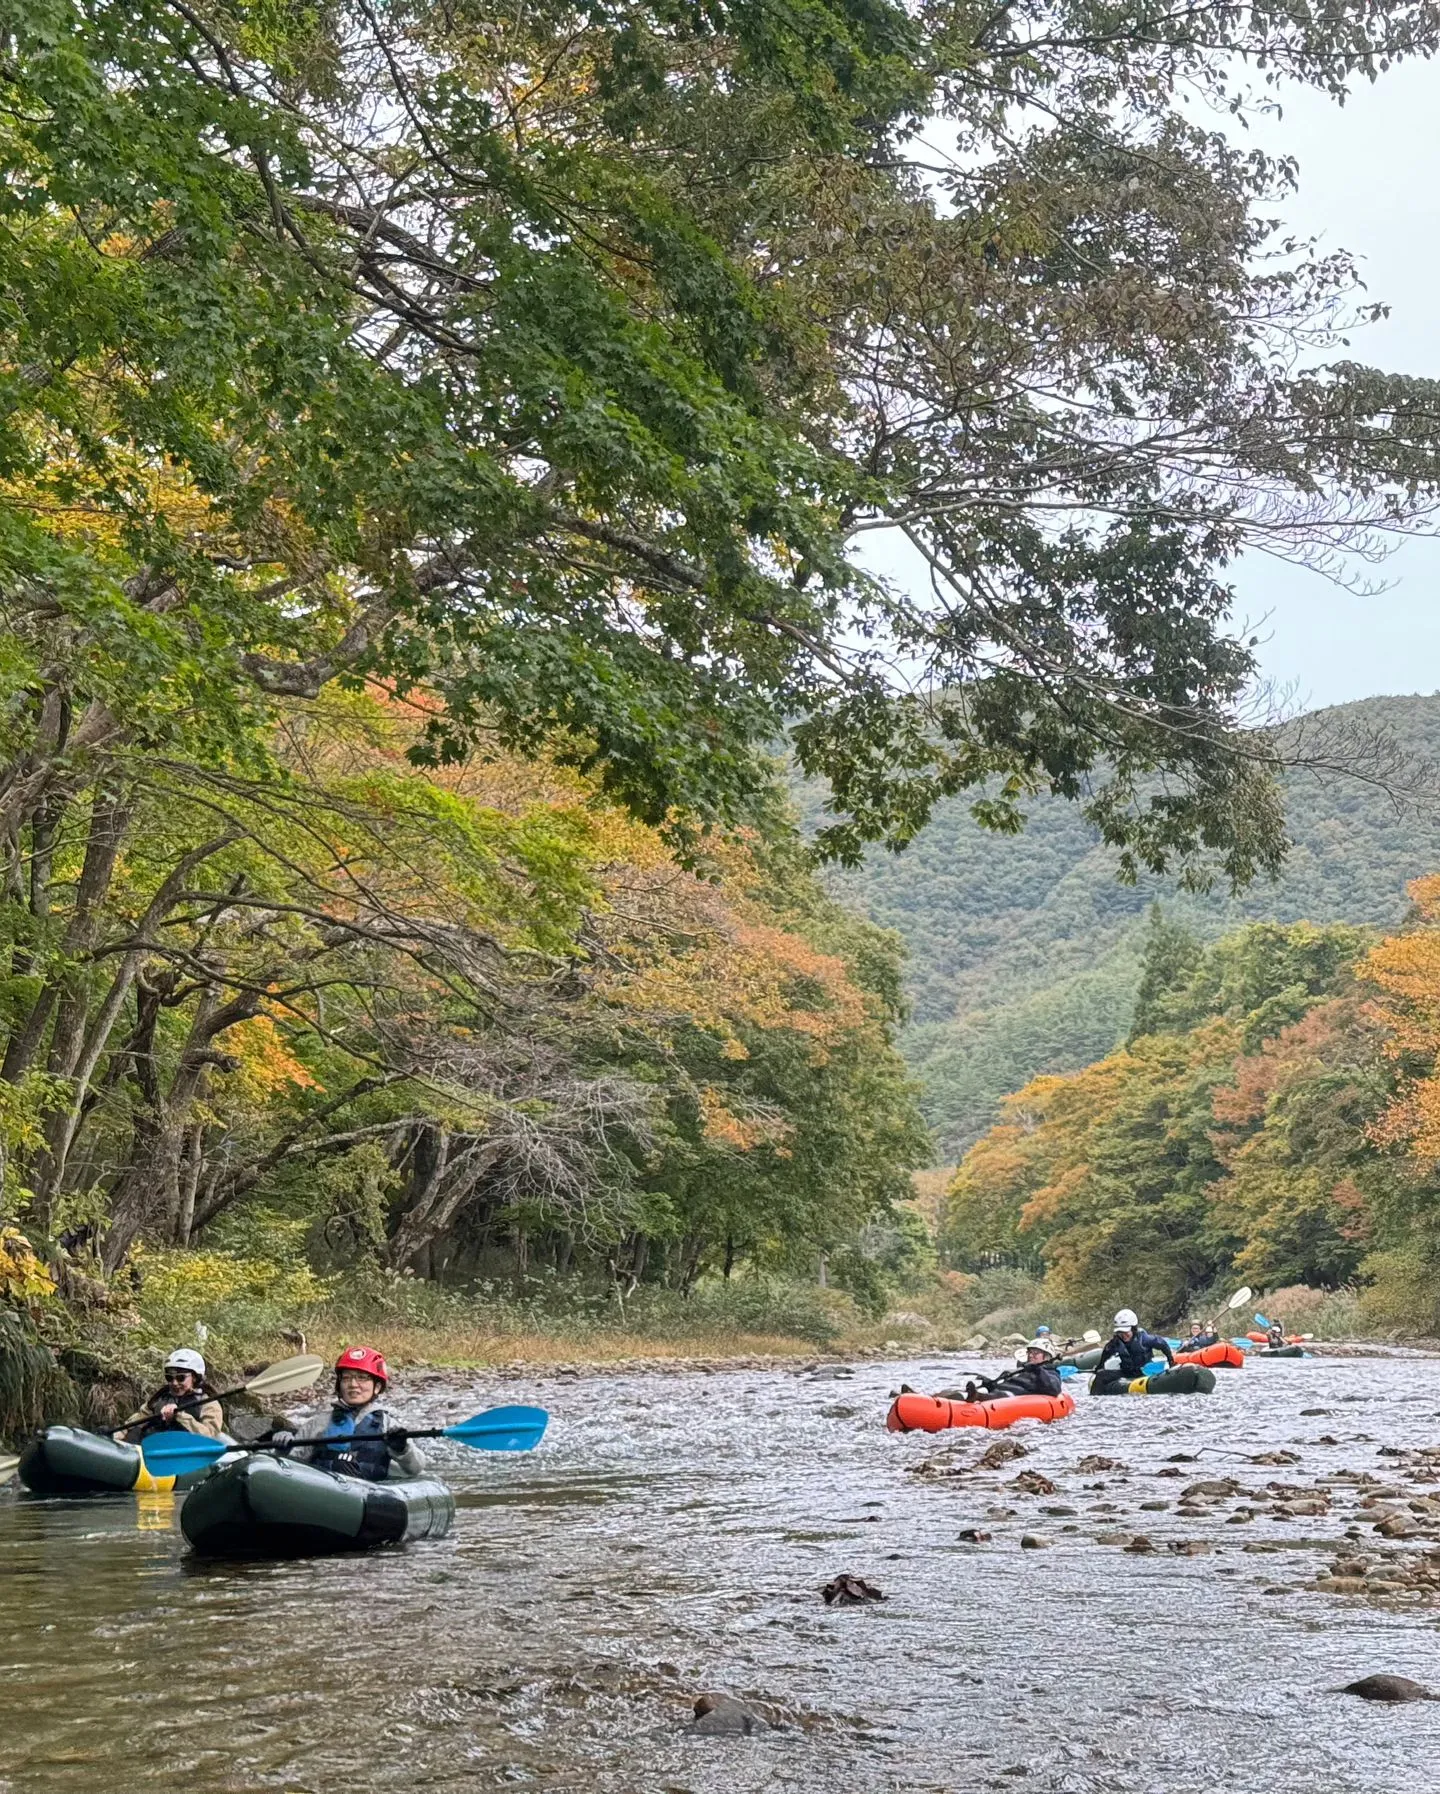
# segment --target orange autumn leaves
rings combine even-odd
[[[1361,970],[1379,992],[1372,1011],[1385,1032],[1385,1052],[1397,1071],[1399,1092],[1371,1131],[1378,1145],[1405,1145],[1417,1159],[1440,1162],[1440,873],[1414,880],[1408,888],[1420,926],[1384,940],[1370,953]]]

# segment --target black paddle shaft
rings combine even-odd
[[[249,1387],[246,1383],[228,1391],[216,1392],[201,1391],[174,1404],[177,1412],[181,1410],[197,1409],[208,1401],[225,1402],[237,1396],[248,1393]],[[137,1422],[124,1430],[128,1442],[135,1443],[147,1433],[165,1424],[157,1414],[143,1421]]]

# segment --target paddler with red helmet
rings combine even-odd
[[[425,1467],[422,1453],[408,1437],[399,1419],[385,1404],[390,1374],[383,1355],[372,1347],[356,1345],[342,1350],[335,1364],[335,1393],[332,1407],[320,1413],[298,1433],[273,1432],[270,1442],[321,1469],[374,1481],[418,1477]],[[321,1446],[306,1446],[304,1440],[322,1437],[334,1442]]]

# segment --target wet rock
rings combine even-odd
[[[1182,1492],[1182,1499],[1188,1501],[1200,1498],[1225,1498],[1241,1492],[1241,1485],[1232,1478],[1199,1481],[1190,1485]]]
[[[1081,1460],[1076,1467],[1077,1473],[1088,1474],[1096,1474],[1124,1469],[1123,1464],[1116,1460],[1096,1454],[1091,1454]]]
[[[1418,1535],[1424,1530],[1417,1522],[1403,1515],[1393,1515],[1379,1521],[1375,1526],[1374,1530],[1386,1539],[1395,1539],[1413,1537]]]
[[[1406,1677],[1388,1674],[1377,1674],[1364,1677],[1341,1688],[1339,1692],[1350,1694],[1366,1700],[1392,1703],[1435,1700],[1440,1698],[1423,1686]]]
[[[1045,1515],[1055,1517],[1072,1517],[1076,1515],[1078,1510],[1071,1506],[1060,1504],[1047,1505],[1041,1510]]]
[[[1047,1477],[1037,1471],[1026,1471],[1017,1476],[1010,1486],[1024,1493],[1035,1495],[1049,1495],[1057,1492],[1057,1485]]]
[[[1163,1500],[1151,1500],[1139,1502],[1139,1511],[1167,1512],[1171,1503]]]
[[[1255,1510],[1247,1508],[1238,1509],[1227,1517],[1226,1523],[1232,1525],[1252,1523],[1258,1516]]]
[[[1291,1465],[1301,1462],[1299,1455],[1287,1450],[1278,1450],[1254,1455],[1247,1461],[1260,1465]]]
[[[972,1527],[962,1529],[958,1536],[961,1541],[969,1543],[977,1543],[989,1542],[992,1538],[992,1534],[988,1530]]]
[[[1157,1471],[1156,1476],[1160,1478],[1178,1478],[1182,1476],[1183,1472],[1180,1468],[1167,1466]]]
[[[1002,1439],[991,1445],[977,1461],[976,1468],[991,1470],[1003,1468],[1006,1463],[1029,1455],[1029,1449],[1017,1440],[1009,1439]]]
[[[1301,1417],[1311,1417],[1328,1416],[1331,1411],[1322,1407],[1313,1407],[1300,1410]]]
[[[1199,1462],[1199,1454],[1185,1453],[1181,1452],[1172,1455],[1166,1462],[1177,1464]]]
[[[1007,1519],[1015,1517],[1017,1510],[1008,1506],[990,1506],[986,1511],[987,1517],[994,1519]]]
[[[1167,1550],[1174,1554],[1184,1556],[1195,1556],[1207,1554],[1213,1549],[1207,1540],[1193,1539],[1191,1540],[1172,1540],[1167,1542]]]
[[[1102,1545],[1111,1546],[1127,1545],[1132,1535],[1119,1531],[1107,1531],[1095,1534],[1095,1542]]]
[[[1123,1549],[1130,1554],[1149,1554],[1157,1551],[1154,1542],[1147,1536],[1140,1533],[1131,1537]]]
[[[746,1704],[728,1695],[707,1693],[698,1697],[694,1704],[694,1716],[691,1727],[695,1733],[707,1736],[750,1736],[768,1732],[773,1729],[768,1720]]]
[[[1028,1550],[1050,1549],[1051,1541],[1047,1538],[1040,1535],[1026,1533],[1022,1536],[1020,1542],[1021,1549]]]
[[[853,1606],[886,1599],[880,1589],[861,1578],[850,1574],[842,1574],[823,1587],[822,1597],[826,1605]]]

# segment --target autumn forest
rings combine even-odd
[[[264,0],[38,0],[0,14],[0,1330],[22,1352],[141,1356],[196,1323],[233,1347],[353,1313],[421,1326],[556,1314],[808,1340],[950,1301],[976,1254],[1047,1266],[1049,1300],[1175,1303],[1221,1273],[1404,1290],[1430,1251],[1433,886],[1418,884],[1414,925],[1381,939],[1369,914],[1311,916],[1220,940],[1163,914],[1126,964],[1143,982],[1130,1040],[1114,981],[1084,1058],[999,1103],[1012,1067],[966,1036],[943,1116],[900,1052],[906,1018],[970,1025],[861,887],[961,817],[977,857],[1068,816],[1116,889],[1260,891],[1294,859],[1293,775],[1323,763],[1398,782],[1404,767],[1378,735],[1301,739],[1256,710],[1256,642],[1236,629],[1235,567],[1256,547],[1313,564],[1425,519],[1440,501],[1440,388],[1359,360],[1351,339],[1377,311],[1348,256],[1285,231],[1295,171],[1201,119],[1242,116],[1279,79],[1330,95],[1440,41],[1434,5],[1123,7],[1057,0],[1030,9],[884,0],[607,5]],[[912,1174],[978,1137],[932,1232],[912,1202]],[[877,571],[874,542],[904,551],[907,576]],[[958,964],[973,913],[942,924]]]

